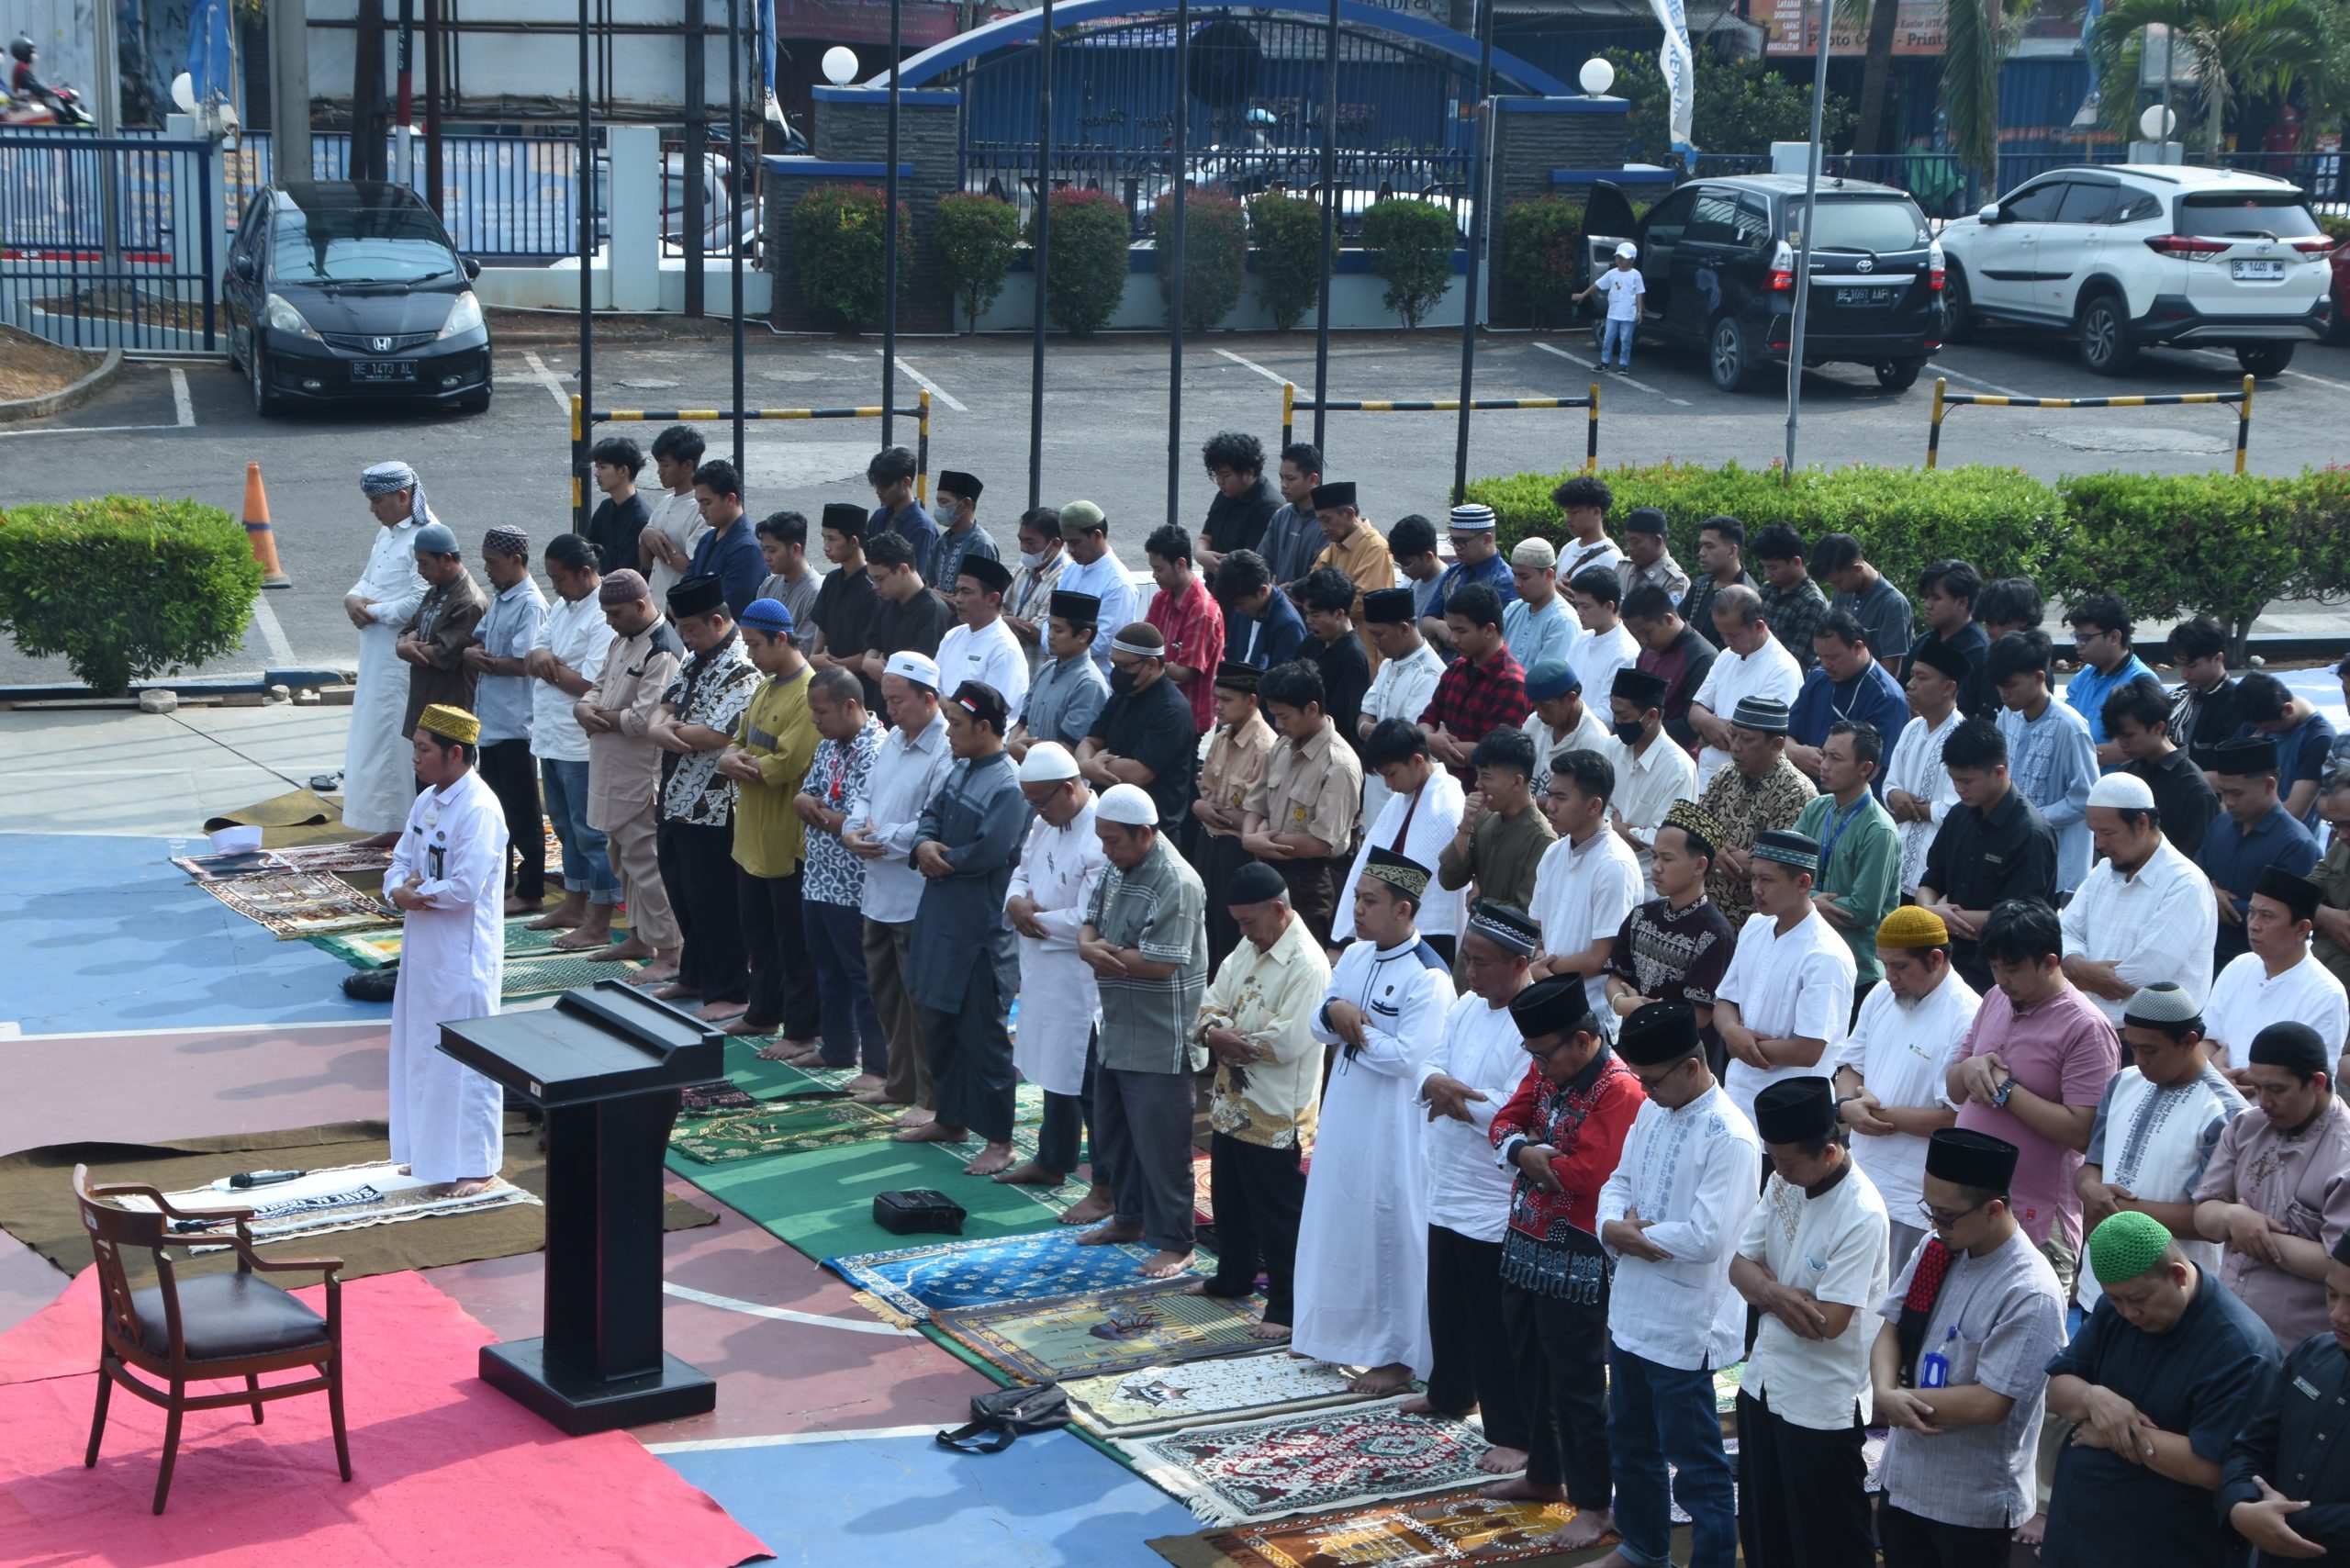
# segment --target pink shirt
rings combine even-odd
[[[2113,1028],[2087,998],[2068,985],[2054,996],[2021,1011],[1997,987],[1986,992],[1953,1062],[1985,1054],[2000,1056],[2020,1085],[2043,1098],[2071,1106],[2095,1107],[2118,1070],[2121,1045]],[[2025,1125],[2011,1110],[1971,1100],[1959,1109],[1957,1126],[2014,1143],[2020,1152],[2011,1188],[2012,1209],[2020,1224],[2036,1244],[2044,1244],[2054,1232],[2077,1258],[2081,1246],[2081,1204],[2073,1183],[2084,1157],[2069,1146],[2054,1144]]]
[[[1221,610],[1200,579],[1195,576],[1186,592],[1178,597],[1160,592],[1152,599],[1145,618],[1166,640],[1165,660],[1199,672],[1199,678],[1187,691],[1197,729],[1205,734],[1215,722],[1213,680],[1224,653],[1225,629]]]

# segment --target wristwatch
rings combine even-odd
[[[1993,1092],[1991,1102],[1995,1106],[2004,1108],[2007,1104],[2011,1092],[2018,1085],[2018,1079],[2010,1073]]]

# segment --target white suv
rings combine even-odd
[[[2073,330],[2084,366],[2101,375],[2124,372],[2143,346],[2170,344],[2232,348],[2245,371],[2265,377],[2283,372],[2299,342],[2321,340],[2331,323],[2329,240],[2323,236],[2295,185],[2266,175],[2189,166],[2124,164],[2055,169],[1944,229],[1946,342],[1964,342],[1975,322],[1995,319]]]

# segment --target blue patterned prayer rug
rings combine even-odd
[[[1138,1268],[1156,1249],[1138,1244],[1080,1246],[1079,1228],[1059,1227],[1007,1238],[949,1241],[854,1256],[825,1259],[820,1263],[870,1296],[877,1312],[909,1325],[926,1321],[934,1309],[959,1309],[1076,1295],[1145,1283]]]

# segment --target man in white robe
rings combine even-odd
[[[1091,1126],[1091,1038],[1101,1013],[1096,975],[1078,954],[1078,938],[1106,859],[1096,828],[1096,798],[1079,773],[1074,756],[1058,742],[1032,745],[1017,773],[1022,792],[1036,813],[1008,886],[1005,914],[1015,934],[1020,968],[1020,1016],[1013,1058],[1022,1078],[1044,1090],[1045,1110],[1035,1158],[993,1176],[998,1182],[1058,1186],[1079,1168],[1080,1138]],[[1114,1201],[1097,1148],[1089,1199],[1098,1199],[1104,1212]]]
[[[365,570],[343,598],[344,611],[361,635],[360,659],[349,730],[342,786],[344,825],[381,836],[378,847],[388,847],[407,820],[417,789],[409,755],[410,738],[401,728],[408,697],[409,667],[397,653],[401,629],[414,617],[428,588],[416,564],[414,539],[417,530],[433,521],[420,481],[409,465],[394,460],[364,470],[360,487],[379,526]]]
[[[390,1038],[389,1093],[391,1156],[404,1172],[465,1196],[484,1187],[502,1164],[502,1092],[499,1085],[437,1049],[442,1023],[493,1016],[498,1012],[504,958],[503,875],[509,841],[502,810],[494,792],[475,769],[479,722],[464,710],[436,704],[425,708],[411,744],[410,765],[427,788],[415,798],[385,876],[386,893],[406,914]]]
[[[1453,993],[1447,965],[1416,932],[1415,918],[1429,876],[1427,867],[1375,846],[1356,888],[1353,910],[1359,938],[1342,953],[1312,1029],[1317,1041],[1342,1047],[1330,1070],[1300,1227],[1293,1350],[1303,1356],[1370,1369],[1351,1384],[1359,1393],[1391,1394],[1429,1371],[1432,1359],[1425,1296],[1427,1216],[1426,1117],[1419,1095],[1428,1057],[1439,1047]]]

